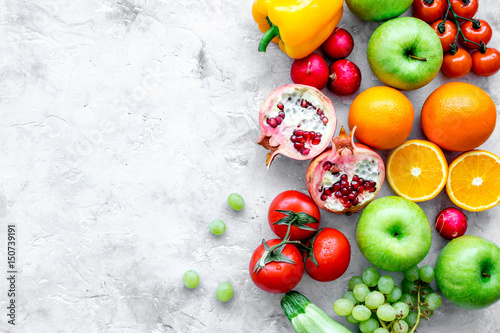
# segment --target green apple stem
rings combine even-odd
[[[406,56],[410,57],[409,58],[421,61],[426,61],[428,60],[424,57],[418,57],[414,55],[410,54]]]
[[[486,277],[491,278],[491,275],[490,275],[486,273],[482,272],[482,275]]]

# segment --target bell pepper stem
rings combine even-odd
[[[266,52],[267,47],[270,42],[276,37],[280,36],[279,32],[279,28],[268,20],[270,24],[270,28],[264,33],[259,44],[259,49],[258,47],[259,52]]]

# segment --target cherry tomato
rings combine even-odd
[[[470,40],[479,44],[483,41],[485,45],[491,40],[492,34],[492,29],[490,25],[486,21],[482,20],[475,20],[472,22],[468,21],[461,25],[461,29],[466,39]],[[479,46],[472,43],[466,42],[460,35],[460,40],[464,47],[471,49],[479,49]]]
[[[323,282],[332,281],[343,275],[349,266],[351,253],[351,248],[348,240],[342,232],[332,228],[321,228],[317,232],[310,241],[309,245],[312,247],[312,251],[309,253],[305,262],[305,269],[307,273],[312,279]],[[313,254],[318,266],[311,259]]]
[[[412,6],[413,16],[422,20],[428,23],[434,22],[442,17],[444,13],[447,8],[447,0],[414,0]]]
[[[455,41],[458,31],[456,25],[451,21],[447,19],[444,23],[444,30],[441,34],[439,27],[443,20],[437,20],[430,25],[436,32],[441,42],[443,48],[443,52],[446,52],[450,50],[452,45]]]
[[[271,202],[268,213],[268,220],[271,230],[279,237],[283,239],[285,237],[290,220],[292,224],[289,235],[289,240],[305,240],[309,238],[315,233],[319,226],[320,218],[320,211],[317,205],[312,198],[298,191],[290,190],[281,193]],[[286,212],[280,212],[277,210],[288,211]]]
[[[249,271],[252,281],[261,289],[267,292],[274,293],[285,293],[293,289],[300,281],[303,275],[304,269],[303,257],[300,251],[292,244],[286,244],[281,251],[277,250],[272,252],[274,254],[268,258],[277,260],[266,263],[264,267],[256,270],[256,266],[261,259],[266,249],[262,243],[254,252],[251,258],[249,266]],[[269,248],[281,242],[281,239],[272,239],[265,242]],[[280,260],[279,256],[285,256],[285,259],[292,259],[294,263],[285,262]]]
[[[487,48],[483,54],[480,50],[472,52],[472,71],[476,74],[482,76],[490,76],[496,73],[500,70],[500,53],[497,49],[493,48]]]
[[[456,15],[470,19],[472,19],[477,12],[478,10],[478,0],[450,0],[450,1],[452,8]],[[453,15],[450,9],[448,16],[451,19],[453,19]],[[461,22],[465,20],[459,18],[460,23]]]
[[[444,75],[451,78],[460,78],[464,76],[469,73],[472,67],[472,59],[470,54],[466,50],[462,48],[458,48],[455,54],[446,53],[443,58],[443,61],[441,69]]]

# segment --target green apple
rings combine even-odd
[[[500,248],[493,242],[481,237],[468,235],[459,237],[451,241],[442,249],[437,259],[435,267],[435,276],[437,284],[443,295],[454,304],[459,307],[470,310],[476,310],[485,308],[497,302],[500,298]]]
[[[412,5],[413,0],[345,0],[350,11],[360,18],[366,21],[381,21],[391,19],[401,15]]]
[[[407,199],[396,196],[387,196],[375,200],[366,206],[358,221],[356,236],[359,248],[368,261],[374,266],[387,271],[402,271],[420,262],[427,254],[431,245],[432,234],[429,222],[423,210],[415,203]]]
[[[433,80],[441,68],[443,57],[443,51],[440,40],[436,32],[425,22],[413,17],[401,17],[385,22],[376,29],[370,38],[367,49],[368,62],[373,72],[378,79],[389,86],[402,90],[414,90],[424,86]]]

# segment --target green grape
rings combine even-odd
[[[346,316],[350,314],[351,314],[354,304],[351,300],[343,298],[336,300],[333,305],[334,312],[338,315],[341,316]]]
[[[225,223],[221,220],[220,219],[216,219],[212,221],[211,221],[209,225],[209,231],[215,235],[221,235],[225,232],[226,228],[226,227]]]
[[[366,285],[362,283],[355,286],[353,292],[354,296],[358,302],[364,302],[365,298],[370,292],[370,290],[367,285]]]
[[[395,308],[398,320],[399,319],[403,319],[408,315],[410,310],[408,304],[407,304],[403,302],[398,302],[391,305]]]
[[[408,324],[407,322],[403,320],[399,320],[393,324],[393,332],[396,333],[407,333],[409,328]]]
[[[402,292],[401,288],[395,286],[391,291],[390,293],[386,295],[387,299],[387,301],[392,303],[395,302],[396,302],[401,298]]]
[[[425,305],[421,305],[420,307],[420,311],[422,315],[427,316],[425,317],[430,318],[433,314],[433,310],[432,310],[426,306]]]
[[[193,270],[189,270],[185,272],[183,276],[183,282],[186,287],[190,289],[193,289],[197,287],[199,283],[199,276],[197,272]]]
[[[223,282],[218,285],[218,286],[216,290],[216,297],[219,301],[224,302],[225,302],[229,301],[232,297],[233,293],[233,289],[232,285],[228,282]]]
[[[357,305],[353,308],[352,313],[353,318],[359,321],[363,321],[368,320],[371,316],[371,311],[366,306],[362,305]]]
[[[413,282],[419,279],[419,269],[417,265],[415,265],[403,271],[404,276],[408,281]]]
[[[418,285],[416,282],[412,282],[404,278],[402,282],[402,288],[403,292],[408,293],[416,293],[418,289]]]
[[[425,265],[421,267],[419,271],[419,276],[421,281],[428,283],[432,282],[434,278],[434,270],[431,266],[427,265]]]
[[[382,327],[377,328],[374,332],[375,333],[388,333],[390,332],[386,329]]]
[[[368,267],[363,271],[362,276],[363,283],[367,285],[369,287],[374,287],[376,286],[379,279],[379,273],[376,268],[372,267]]]
[[[428,304],[428,308],[431,310],[435,310],[439,308],[440,307],[442,303],[442,299],[440,295],[436,293],[432,293],[425,297],[425,298],[424,302]]]
[[[418,313],[415,311],[411,311],[405,319],[404,319],[410,327],[414,327],[412,326],[415,325],[415,324],[418,318]]]
[[[400,301],[405,303],[409,305],[409,307],[416,307],[417,299],[415,295],[412,295],[407,293],[403,293],[401,296]]]
[[[429,295],[429,294],[434,293],[433,287],[432,289],[430,286],[427,286],[423,288],[420,291],[421,295],[421,299],[423,299]]]
[[[352,324],[356,324],[359,323],[359,320],[357,320],[353,317],[352,313],[346,316],[347,323],[348,322]]]
[[[361,332],[366,333],[372,333],[379,327],[379,323],[376,319],[372,318],[370,318],[366,320],[359,323],[359,328]]]
[[[354,287],[358,284],[363,283],[361,276],[353,276],[349,281],[349,288],[350,290],[354,290]]]
[[[378,281],[378,289],[381,293],[385,294],[389,294],[391,292],[395,285],[394,281],[392,277],[388,275],[384,275],[380,277]]]
[[[239,211],[244,208],[245,204],[244,200],[242,196],[236,193],[231,193],[228,197],[228,203],[231,208],[237,211]]]
[[[385,303],[385,298],[383,294],[381,292],[377,291],[371,291],[365,298],[364,303],[365,301],[365,306],[369,308],[370,309],[376,309],[380,306]]]
[[[353,304],[356,304],[358,302],[354,296],[354,293],[352,291],[348,291],[345,293],[344,294],[342,298],[346,299],[351,300]]]
[[[381,320],[391,322],[389,321],[393,321],[396,317],[396,311],[392,306],[388,304],[384,304],[377,309],[377,315]]]

